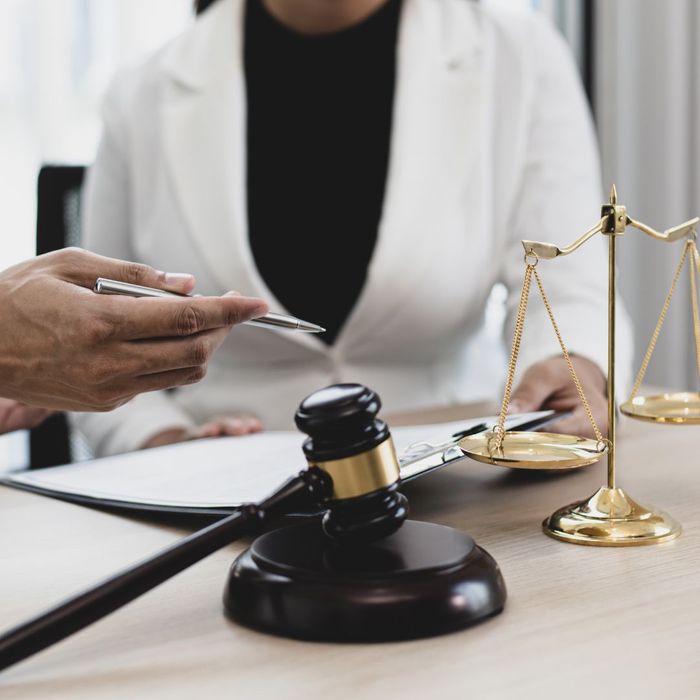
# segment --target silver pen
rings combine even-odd
[[[171,292],[129,283],[98,277],[92,290],[99,294],[124,295],[134,297],[150,297],[167,298],[188,296],[192,295],[182,295]],[[244,324],[265,328],[279,328],[311,333],[321,333],[326,331],[324,327],[290,316],[273,313],[269,313],[261,317],[245,321]]]

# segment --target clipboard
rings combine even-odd
[[[259,501],[285,480],[306,467],[301,449],[305,436],[294,431],[270,431],[247,436],[200,440],[38,470],[14,472],[5,476],[0,483],[34,493],[92,507],[163,514],[217,517],[232,514],[242,503]],[[456,444],[465,436],[489,429],[497,420],[495,415],[440,424],[394,428],[392,434],[402,468],[402,481],[411,481],[467,458]],[[535,430],[566,415],[551,410],[509,416],[505,428],[512,430]]]

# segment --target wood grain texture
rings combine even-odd
[[[582,547],[557,542],[542,535],[539,522],[560,505],[589,496],[605,480],[603,463],[569,474],[540,474],[510,471],[466,461],[406,486],[413,517],[468,530],[500,563],[510,593],[504,614],[481,626],[439,638],[381,645],[332,645],[279,639],[234,626],[222,614],[221,595],[228,567],[243,543],[217,553],[92,627],[0,675],[1,699],[203,698],[217,697],[370,699],[377,698],[566,698],[615,697],[679,699],[700,697],[700,528],[699,427],[656,426],[627,420],[622,422],[619,449],[619,482],[633,497],[669,511],[682,523],[685,533],[676,541],[663,545],[625,549]],[[183,529],[95,511],[2,487],[0,491],[0,625],[7,627],[97,580],[148,555],[184,534]],[[411,416],[412,420],[442,420],[483,413],[484,405]]]

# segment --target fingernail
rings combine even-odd
[[[185,286],[194,283],[194,276],[188,273],[182,273],[164,272],[164,278],[165,284],[171,286]]]
[[[226,296],[240,296],[242,295],[238,292],[234,290],[230,290],[223,295]]]
[[[511,402],[509,406],[508,405],[507,413],[509,414],[513,414],[521,412],[521,405],[517,402]]]

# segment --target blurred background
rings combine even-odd
[[[700,48],[700,4],[695,0],[481,0],[511,5],[532,5],[554,22],[571,45],[595,116],[602,153],[603,183],[616,183],[621,202],[626,204],[634,217],[663,230],[700,213]],[[99,109],[100,97],[116,67],[137,60],[183,30],[193,19],[191,0],[2,0],[0,7],[0,196],[2,203],[0,269],[35,254],[37,175],[42,164],[89,164],[94,156],[100,129]],[[655,244],[645,236],[631,234],[620,247],[621,289],[635,324],[636,362],[638,366],[669,286],[680,248]],[[696,376],[688,281],[684,275],[647,377],[649,383],[680,389],[696,388]],[[484,341],[499,346],[504,290],[495,289],[489,304]],[[16,435],[0,439],[0,465],[24,464],[27,436]],[[494,355],[503,361],[502,348]]]

